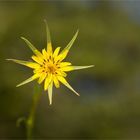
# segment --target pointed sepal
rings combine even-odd
[[[24,37],[21,37],[21,39],[23,39],[27,45],[33,52],[35,54],[38,56],[42,56],[41,52],[37,50],[35,46],[28,40]]]
[[[58,58],[59,61],[61,61],[65,59],[69,51],[72,46],[78,35],[79,30],[77,30],[77,31],[71,40],[68,44],[62,51],[59,55]]]
[[[34,75],[22,82],[15,87],[17,87],[21,86],[30,82],[31,82],[36,79],[40,77],[38,74],[36,74]]]
[[[46,20],[44,20],[45,24],[46,24],[46,28],[47,40],[47,50],[48,54],[51,54],[52,56],[52,48],[51,37],[49,28]]]
[[[34,69],[40,67],[39,64],[32,62],[20,60],[14,59],[6,59],[6,60],[14,62],[19,64],[22,65],[29,67]]]
[[[58,80],[63,84],[77,95],[80,96],[79,93],[76,92],[70,85],[66,80],[65,78],[61,76],[57,76]]]
[[[53,81],[49,84],[48,88],[48,92],[49,102],[50,106],[52,103],[52,95],[53,85]]]
[[[75,69],[72,70],[76,70],[89,68],[94,67],[94,65],[91,65],[87,66],[71,66]]]

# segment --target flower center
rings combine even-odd
[[[50,63],[48,63],[47,65],[46,63],[46,68],[48,72],[54,74],[57,69],[55,65]]]

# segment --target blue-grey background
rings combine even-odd
[[[71,49],[67,60],[72,62],[75,65],[86,65],[95,64],[94,68],[87,69],[78,71],[70,72],[67,78],[73,87],[82,95],[79,97],[62,85],[60,89],[54,89],[53,100],[53,105],[49,107],[47,92],[43,92],[35,116],[35,126],[33,130],[33,138],[41,138],[48,139],[52,138],[59,139],[86,139],[90,138],[103,139],[140,139],[140,51],[140,0],[129,1],[125,0],[120,1],[116,0],[89,0],[91,1],[84,0],[72,1],[68,0],[64,1],[60,1],[0,1],[0,138],[4,139],[19,138],[17,139],[26,138],[26,130],[23,122],[20,127],[15,126],[18,118],[28,115],[32,102],[34,82],[16,89],[16,85],[27,78],[32,75],[32,70],[22,66],[6,61],[5,58],[14,58],[26,60],[30,60],[32,53],[26,45],[20,38],[22,35],[28,39],[40,50],[46,47],[46,39],[44,19],[47,19],[51,32],[52,40],[54,49],[59,46],[64,48],[78,29],[80,30],[77,40]]]

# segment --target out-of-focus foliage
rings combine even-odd
[[[70,56],[68,59],[72,61],[74,65],[84,65],[95,64],[94,68],[74,72],[73,74],[69,73],[69,79],[73,86],[82,96],[77,97],[63,86],[59,90],[54,89],[53,101],[54,101],[53,105],[49,106],[48,100],[46,91],[43,93],[36,114],[34,133],[34,138],[97,138],[101,139],[106,138],[128,138],[132,139],[136,138],[140,138],[140,120],[139,122],[140,114],[140,84],[140,25],[120,6],[122,2],[104,1],[35,1],[15,2],[11,1],[7,2],[2,1],[0,4],[0,62],[1,66],[0,71],[1,75],[0,82],[0,138],[25,138],[25,132],[24,121],[20,127],[16,127],[16,123],[17,119],[23,116],[27,116],[30,109],[33,95],[32,91],[34,84],[29,84],[19,88],[14,87],[20,82],[30,76],[32,72],[30,69],[11,63],[5,61],[6,58],[14,58],[26,60],[29,60],[32,53],[20,38],[20,36],[25,36],[36,46],[40,49],[40,50],[46,46],[45,26],[43,20],[47,19],[51,32],[53,44],[54,47],[60,46],[65,47],[77,29],[80,30],[78,38],[70,52]]]

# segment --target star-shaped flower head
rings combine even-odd
[[[67,74],[65,73],[67,72],[75,70],[88,68],[93,67],[93,65],[87,66],[74,66],[69,62],[62,61],[66,58],[66,57],[77,36],[78,34],[78,30],[75,34],[72,39],[64,49],[60,52],[60,47],[57,47],[53,52],[50,34],[50,32],[46,21],[45,20],[46,25],[47,41],[47,49],[44,48],[41,53],[39,50],[37,50],[35,46],[29,42],[26,38],[22,37],[21,37],[25,42],[30,49],[31,49],[34,54],[31,58],[32,58],[33,61],[26,61],[14,59],[7,59],[19,64],[24,65],[28,67],[33,69],[33,75],[29,78],[21,83],[17,85],[17,87],[21,86],[30,82],[34,80],[38,79],[38,83],[41,84],[43,81],[44,83],[44,89],[45,91],[48,90],[48,95],[50,104],[52,104],[52,95],[53,83],[57,89],[58,88],[60,87],[60,82],[75,93],[75,94],[79,96],[79,95],[71,86],[67,81],[66,78]]]

